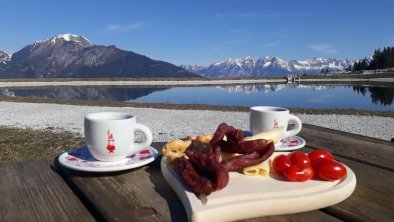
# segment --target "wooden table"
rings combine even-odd
[[[136,169],[112,173],[94,173],[80,172],[67,169],[54,162],[44,161],[23,162],[12,164],[0,164],[0,221],[120,221],[187,221],[186,213],[181,203],[176,195],[164,180],[160,168],[160,157],[147,166]],[[322,209],[308,212],[251,219],[245,221],[394,221],[394,143],[314,126],[305,124],[300,136],[307,141],[306,147],[300,150],[307,152],[313,149],[321,148],[329,150],[335,155],[337,159],[351,168],[357,176],[357,185],[353,194],[346,200],[336,205]],[[164,143],[154,143],[152,146],[160,150]]]

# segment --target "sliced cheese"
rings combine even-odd
[[[187,148],[191,145],[192,141],[189,140],[185,141],[178,139],[174,139],[165,144],[162,150],[162,153],[165,158],[166,156],[167,163],[171,163],[176,159],[181,157],[185,155],[185,152]]]
[[[251,176],[268,176],[270,171],[270,165],[268,160],[266,160],[261,163],[254,166],[247,167],[243,169],[243,174]]]
[[[259,133],[249,137],[245,137],[244,140],[245,141],[260,139],[273,140],[275,144],[276,143],[279,143],[283,129],[283,127],[279,127],[279,128],[274,129],[270,131],[267,131]]]
[[[233,157],[241,155],[242,154],[235,153],[231,153],[221,152],[221,155],[219,160],[220,162]]]

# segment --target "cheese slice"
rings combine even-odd
[[[260,139],[273,140],[275,144],[278,143],[279,143],[283,129],[283,127],[279,127],[279,128],[274,129],[270,131],[267,131],[259,133],[249,137],[245,137],[244,140],[245,141]]]
[[[243,154],[235,153],[231,153],[221,152],[221,155],[219,161],[220,162],[230,158],[242,155]]]
[[[261,163],[254,166],[247,167],[243,169],[243,174],[251,176],[268,176],[270,171],[270,165],[268,160],[266,160]]]

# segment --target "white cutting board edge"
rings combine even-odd
[[[266,197],[263,195],[253,195],[239,196],[235,197],[230,195],[226,198],[226,202],[219,202],[209,205],[214,201],[209,198],[213,196],[221,196],[213,193],[209,196],[207,204],[203,205],[196,195],[188,190],[172,167],[167,165],[165,158],[162,158],[161,163],[162,174],[167,182],[172,188],[178,196],[183,204],[189,220],[197,222],[202,221],[230,221],[265,216],[287,214],[314,210],[330,206],[338,203],[349,197],[354,191],[356,184],[356,178],[354,172],[346,166],[347,170],[347,174],[345,178],[339,181],[332,182],[326,181],[288,182],[278,180],[272,177],[264,178],[267,179],[267,186],[271,182],[275,184],[287,186],[296,186],[296,190],[290,191],[286,190],[282,195],[275,190],[271,195],[268,187],[262,187],[262,192],[268,192]],[[232,180],[246,180],[255,178],[237,173],[231,172],[229,185],[222,190],[216,192],[242,194],[247,187],[231,187]],[[309,185],[307,190],[305,189],[306,185]]]

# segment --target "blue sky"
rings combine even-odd
[[[0,48],[12,53],[37,40],[49,38],[58,34],[71,33],[84,36],[95,44],[106,45],[115,45],[119,48],[145,55],[151,58],[177,64],[207,65],[228,58],[238,58],[250,55],[257,56],[274,55],[287,61],[293,59],[303,60],[315,57],[323,57],[357,59],[371,55],[376,48],[394,45],[394,0],[359,1],[333,0],[328,1],[262,0],[200,0],[196,1],[178,0],[70,0],[66,1],[28,0],[0,0]]]

